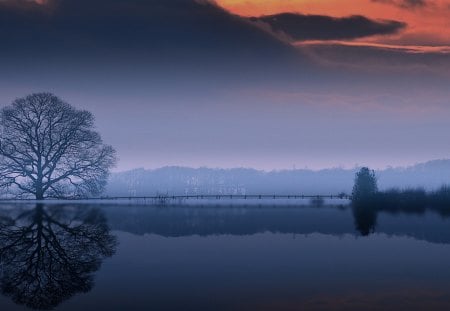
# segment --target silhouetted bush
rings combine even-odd
[[[352,202],[356,204],[364,203],[369,202],[373,200],[376,193],[378,192],[377,181],[374,171],[366,167],[363,167],[357,172],[355,177],[355,181],[352,193]]]
[[[424,189],[420,188],[416,189],[408,189],[402,190],[396,189],[392,189],[382,192],[378,192],[375,197],[375,201],[378,207],[378,209],[393,212],[401,211],[423,213],[428,205],[429,201],[428,195]]]
[[[357,175],[355,179],[355,185],[352,197],[352,209],[356,228],[364,237],[374,232],[377,224],[377,216],[378,212],[399,213],[405,213],[424,214],[427,210],[439,213],[443,217],[450,217],[450,186],[443,186],[439,189],[433,192],[427,192],[422,188],[399,189],[395,188],[384,191],[376,191],[376,179],[374,173],[364,167]]]
[[[435,211],[441,215],[446,217],[450,216],[450,186],[444,186],[433,192],[426,192],[423,188],[411,189],[391,189],[375,193],[369,197],[363,197],[363,199],[355,200],[353,198],[353,208],[375,211],[385,211],[391,213],[397,213],[401,212],[406,213],[416,213],[421,214],[428,210]]]
[[[446,185],[445,185],[438,189],[439,190],[433,192],[428,195],[429,199],[429,203],[432,208],[438,211],[441,215],[446,216],[450,216],[450,186]]]

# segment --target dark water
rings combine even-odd
[[[54,309],[59,310],[450,310],[450,219],[431,212],[406,214],[370,213],[337,206],[315,207],[170,207],[62,205],[14,206],[2,205],[0,209],[0,278],[1,285],[0,310]]]

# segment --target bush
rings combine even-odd
[[[355,177],[355,181],[352,193],[352,200],[354,203],[361,202],[365,202],[369,201],[373,199],[376,193],[378,193],[377,178],[376,180],[375,172],[366,167],[363,167],[357,172]]]

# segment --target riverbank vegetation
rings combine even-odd
[[[352,203],[354,207],[360,208],[382,210],[394,212],[398,211],[407,212],[422,212],[427,209],[434,210],[442,214],[450,215],[450,186],[445,185],[434,191],[427,191],[422,188],[413,188],[401,189],[395,188],[382,191],[378,191],[377,180],[374,171],[364,166],[356,175],[352,195]]]

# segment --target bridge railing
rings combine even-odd
[[[112,200],[110,201],[127,200],[144,200],[166,202],[180,200],[291,200],[318,199],[316,200],[333,199],[350,200],[352,197],[346,194],[328,195],[310,195],[296,194],[286,195],[254,194],[197,194],[195,195],[165,195],[143,196],[122,196],[112,197],[108,196],[88,198],[76,197],[54,198],[49,198],[46,200],[59,201],[57,200],[66,201],[105,201]],[[6,202],[37,201],[34,199],[10,199],[6,198],[4,199],[0,199],[0,202]]]

